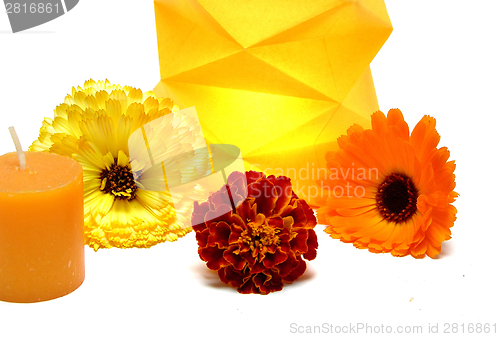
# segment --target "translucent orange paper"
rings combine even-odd
[[[369,116],[378,106],[369,65],[391,32],[392,28],[383,0],[314,0],[256,0],[155,0],[155,7],[161,78],[154,92],[161,96],[171,96],[180,107],[196,106],[207,142],[233,144],[241,149],[247,169],[261,170],[268,174],[286,175],[293,179],[295,192],[310,202],[319,193],[315,182],[325,167],[324,152],[336,149],[336,140],[353,122],[369,127]]]

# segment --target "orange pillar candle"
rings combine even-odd
[[[24,152],[26,159],[26,169],[20,169],[20,160],[15,153],[8,153],[0,157],[0,300],[12,302],[36,302],[48,300],[63,296],[77,289],[82,283],[84,279],[83,195],[83,174],[81,165],[72,158],[44,152]]]

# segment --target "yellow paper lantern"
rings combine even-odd
[[[316,184],[317,176],[325,172],[325,152],[337,148],[336,140],[353,122],[368,127],[370,114],[379,109],[369,67],[370,63],[393,30],[383,0],[155,0],[155,8],[161,79],[155,90],[156,95],[171,97],[181,108],[196,106],[207,143],[233,144],[241,149],[247,169],[263,171],[267,174],[286,175],[292,178],[294,191],[301,197],[311,202],[320,192]]]

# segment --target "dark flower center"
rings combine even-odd
[[[100,175],[101,179],[101,185],[100,189],[105,193],[113,194],[115,199],[126,200],[130,201],[136,198],[137,187],[135,183],[133,174],[130,168],[124,166],[120,166],[116,164],[116,158],[115,160],[115,164],[112,164],[109,170],[105,168]]]
[[[263,247],[268,246],[275,244],[279,244],[280,240],[277,234],[278,234],[279,230],[277,230],[268,225],[266,221],[261,222],[259,221],[247,223],[250,228],[241,233],[240,242],[248,244],[251,251],[255,250],[259,251],[263,249]]]
[[[409,218],[414,215],[417,210],[417,204],[418,192],[411,178],[403,174],[392,173],[385,178],[385,180],[379,185],[376,197],[376,199],[378,210],[383,217],[388,221],[398,223],[406,221]]]

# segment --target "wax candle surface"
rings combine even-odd
[[[25,152],[28,167],[24,170],[20,170],[16,153],[10,153],[0,156],[0,300],[12,302],[38,302],[63,296],[73,291],[81,285],[84,279],[83,197],[83,177],[82,168],[79,163],[70,158],[45,152]]]

